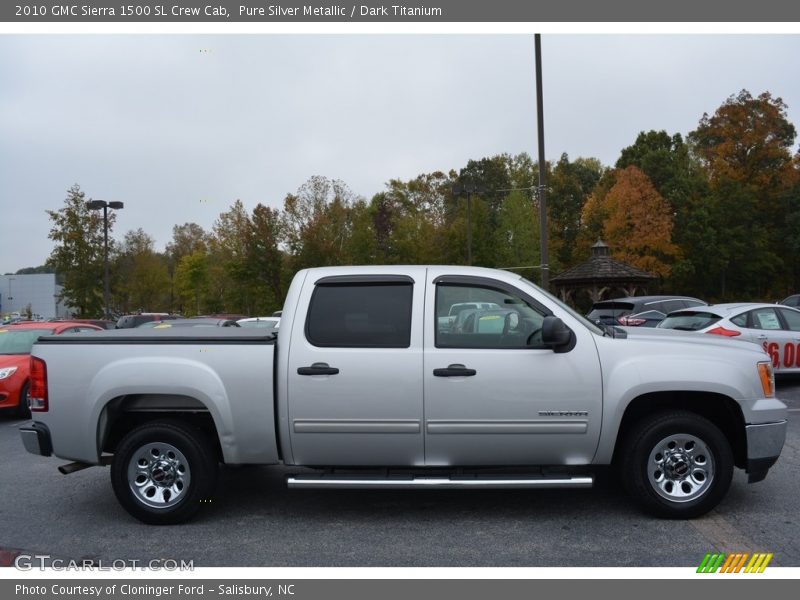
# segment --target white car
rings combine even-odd
[[[800,310],[780,305],[755,303],[729,303],[679,310],[669,314],[657,327],[662,328],[713,334],[758,343],[770,356],[777,373],[800,373]]]

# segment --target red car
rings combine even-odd
[[[30,360],[29,356],[33,345],[40,336],[91,331],[102,331],[100,327],[86,323],[70,322],[27,322],[0,327],[0,409],[15,409],[18,416],[26,419],[29,415],[27,399],[29,378]]]

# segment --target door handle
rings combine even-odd
[[[299,367],[296,372],[300,375],[308,376],[319,375],[334,375],[339,373],[339,368],[331,367],[326,363],[322,362],[317,362],[308,367]]]
[[[433,375],[439,377],[466,377],[475,376],[477,372],[476,370],[467,368],[462,364],[452,364],[445,368],[438,368],[433,370]]]

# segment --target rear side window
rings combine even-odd
[[[602,318],[616,318],[630,314],[634,310],[634,306],[632,303],[622,302],[604,302],[594,304],[591,311],[586,317],[592,320]]]
[[[413,285],[409,283],[353,283],[317,285],[311,299],[306,325],[306,337],[312,345],[324,347],[350,347],[405,348],[410,346]]]
[[[698,331],[703,329],[712,325],[722,318],[709,312],[699,312],[683,312],[667,316],[659,325],[660,328],[672,329],[686,331]]]

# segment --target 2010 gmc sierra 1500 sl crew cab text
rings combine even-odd
[[[316,468],[287,478],[291,488],[534,488],[591,486],[594,466],[616,465],[628,491],[657,516],[689,518],[714,508],[729,488],[734,466],[745,469],[751,482],[762,480],[781,452],[786,432],[787,407],[775,398],[772,365],[760,346],[674,332],[601,329],[525,279],[505,271],[465,267],[322,267],[298,272],[289,290],[278,335],[257,330],[117,331],[43,338],[34,346],[29,397],[34,422],[20,429],[27,450],[77,462],[61,467],[62,473],[110,461],[113,490],[121,503],[136,519],[165,525],[189,519],[213,493],[219,464],[282,464]]]

